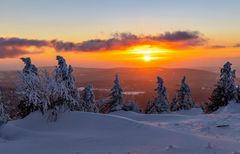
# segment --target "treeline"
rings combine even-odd
[[[147,114],[154,114],[163,113],[181,110],[187,110],[196,107],[191,95],[191,91],[186,81],[186,77],[184,76],[181,82],[181,84],[174,98],[170,101],[168,100],[166,87],[164,86],[164,82],[162,78],[158,76],[156,86],[154,100],[149,101],[145,110],[144,111],[133,101],[126,103],[123,102],[122,88],[121,87],[118,74],[116,75],[113,84],[113,86],[109,92],[109,94],[106,98],[97,100],[95,98],[92,85],[87,85],[81,94],[76,86],[74,77],[73,76],[73,70],[72,66],[67,64],[65,60],[62,56],[57,56],[56,59],[58,63],[53,72],[49,73],[45,71],[40,72],[37,68],[31,61],[29,57],[25,58],[21,58],[25,65],[22,71],[18,72],[18,78],[16,92],[18,97],[17,116],[23,118],[32,112],[36,111],[40,111],[44,117],[45,115],[49,121],[56,121],[61,113],[68,111],[98,112],[103,113],[108,113],[121,110],[139,112],[143,112]],[[205,113],[210,113],[216,111],[219,107],[228,105],[227,104],[231,101],[238,103],[240,99],[240,89],[235,82],[235,70],[232,70],[231,63],[226,62],[220,71],[220,77],[209,99],[209,102],[204,103],[201,107]],[[6,111],[3,100],[0,94],[0,125],[6,123],[9,119],[8,113]]]

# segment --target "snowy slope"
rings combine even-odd
[[[235,153],[240,152],[240,124],[240,113],[230,113],[231,109],[222,113],[217,113],[209,115],[203,115],[198,109],[193,110],[168,114],[152,115],[147,115],[130,112],[117,112],[107,115],[91,113],[72,112],[64,114],[56,123],[48,122],[38,113],[33,113],[24,119],[10,122],[0,130],[0,153],[7,154],[96,154],[121,154],[133,153],[140,154],[144,153],[155,154],[210,154],[214,153],[221,154]],[[226,122],[230,126],[224,127],[215,127],[218,125]]]

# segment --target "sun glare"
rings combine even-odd
[[[142,45],[144,46],[139,46],[135,47],[132,49],[131,50],[132,52],[130,53],[137,54],[155,54],[168,52],[166,50],[158,48],[159,47],[153,47],[149,45]]]
[[[150,55],[145,55],[143,58],[143,60],[147,62],[151,61],[151,59],[152,59]]]
[[[141,46],[137,46],[131,49],[129,53],[131,54],[138,55],[139,58],[146,62],[151,62],[149,61],[161,59],[163,58],[163,54],[167,52],[165,49],[162,49],[157,47],[153,47],[149,45],[145,45]]]

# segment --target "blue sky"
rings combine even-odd
[[[46,37],[65,39],[71,39],[71,35],[73,40],[83,39],[116,32],[154,33],[158,33],[163,31],[186,30],[195,30],[215,36],[230,35],[232,31],[236,31],[240,25],[239,15],[240,13],[240,1],[236,0],[201,0],[196,1],[192,0],[122,0],[73,0],[69,1],[63,0],[43,0],[39,1],[33,0],[26,0],[22,1],[16,0],[1,0],[0,11],[1,27],[0,34],[5,35],[14,35],[34,37],[38,34],[40,38],[48,38]],[[81,34],[83,38],[78,37]],[[32,35],[27,33],[32,33]]]

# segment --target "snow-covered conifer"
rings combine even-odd
[[[239,92],[236,91],[238,91],[236,87],[235,80],[236,76],[235,75],[235,70],[232,70],[231,66],[233,65],[229,62],[226,62],[223,66],[220,71],[220,78],[218,82],[209,99],[211,103],[207,103],[205,108],[205,112],[211,112],[216,111],[219,107],[224,106],[225,106],[232,100],[237,101],[238,97],[235,95]]]
[[[25,117],[27,115],[31,112],[38,110],[41,110],[43,113],[43,106],[45,106],[47,102],[44,98],[44,93],[43,89],[38,73],[38,69],[31,63],[31,59],[28,57],[26,58],[22,58],[20,59],[24,62],[25,66],[22,71],[23,72],[18,72],[18,77],[19,81],[17,84],[17,94],[19,95],[20,99],[20,103],[18,106],[18,107],[20,110],[19,114],[21,117]]]
[[[80,95],[75,85],[75,81],[72,73],[73,71],[71,65],[67,65],[66,61],[65,60],[62,56],[57,56],[56,59],[58,61],[58,65],[55,70],[54,75],[54,79],[48,78],[48,84],[51,97],[51,107],[52,109],[57,108],[62,111],[70,110],[74,110],[78,108],[79,108],[80,99]]]
[[[84,105],[83,104],[84,111],[89,112],[98,112],[98,109],[96,103],[95,96],[93,91],[93,87],[92,85],[88,85],[84,88],[83,92],[83,96],[82,97]]]
[[[164,83],[163,79],[158,76],[157,79],[157,88],[155,90],[155,98],[153,104],[149,104],[149,106],[147,108],[146,113],[152,114],[155,113],[160,113],[169,111],[167,95],[166,88],[164,85]]]
[[[171,105],[171,111],[184,110],[188,110],[194,107],[195,105],[191,96],[191,92],[189,87],[186,82],[186,77],[184,76],[182,80],[180,88],[177,92],[176,96],[175,96]]]
[[[103,99],[100,105],[98,102],[99,108],[99,112],[104,113],[114,112],[115,111],[122,110],[123,106],[123,100],[122,91],[123,91],[121,87],[119,82],[119,78],[117,74],[116,74],[113,87],[112,87],[108,98],[104,100]]]
[[[123,106],[123,98],[122,91],[123,91],[120,85],[118,74],[116,74],[113,87],[112,88],[109,95],[110,96],[110,100],[109,104],[110,103],[112,107],[111,106],[111,111],[121,110]]]

